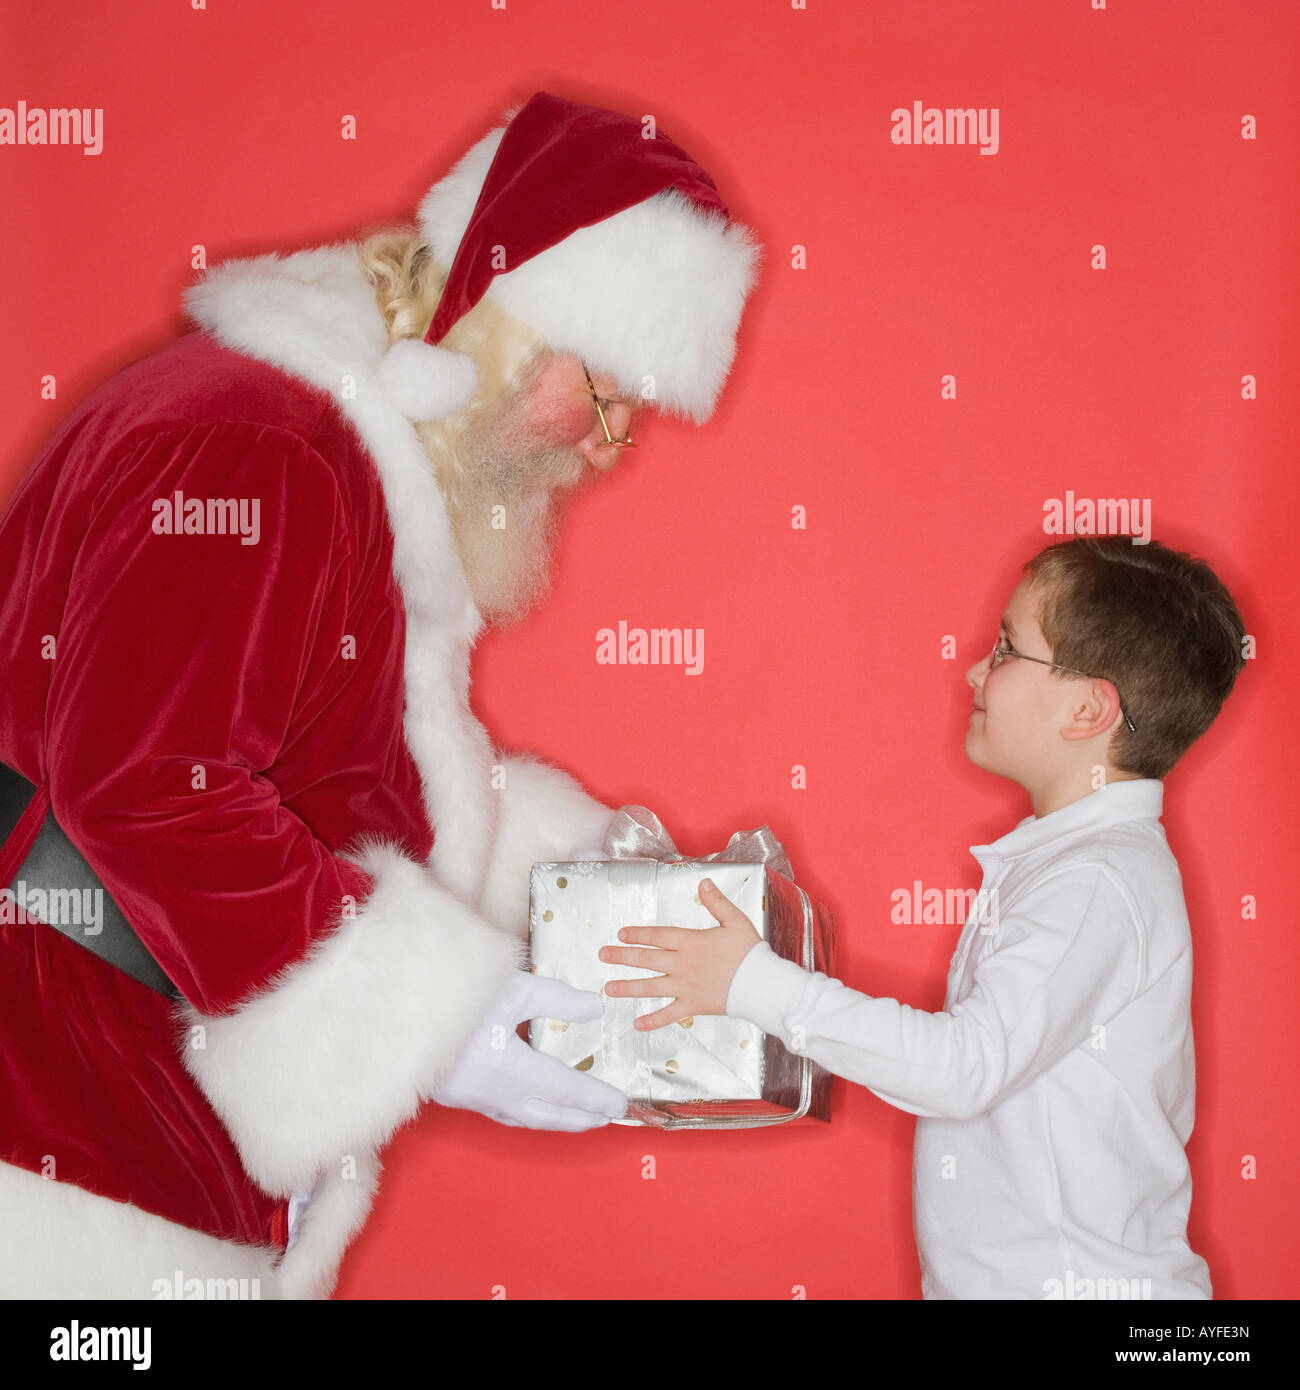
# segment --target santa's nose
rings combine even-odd
[[[609,471],[618,463],[623,451],[617,442],[611,443],[606,437],[605,430],[598,424],[580,443],[578,448],[600,472]],[[625,406],[611,405],[605,409],[605,419],[615,442],[627,438],[633,411]]]
[[[602,472],[609,471],[618,463],[622,450],[616,446],[608,445],[604,440],[602,432],[599,442],[583,441],[582,451],[596,469]]]

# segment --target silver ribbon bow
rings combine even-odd
[[[659,861],[682,860],[688,857],[680,853],[659,818],[645,806],[627,805],[620,808],[607,830],[602,849],[608,859],[650,859]],[[763,862],[776,872],[793,881],[794,877],[790,861],[783,846],[766,824],[749,832],[736,831],[722,850],[711,854],[688,856],[697,860],[746,863]]]

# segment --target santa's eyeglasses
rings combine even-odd
[[[582,362],[588,388],[595,402],[598,415],[606,437],[605,443],[595,446],[599,448],[615,447],[620,448],[637,447],[630,437],[630,430],[623,440],[615,440],[610,431],[604,411],[604,407],[616,404],[628,404],[624,402],[616,402],[599,397],[586,364]]]

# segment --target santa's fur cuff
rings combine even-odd
[[[564,861],[583,851],[599,850],[616,811],[591,797],[570,774],[527,754],[508,756],[498,754],[496,760],[503,768],[504,784],[499,791],[497,826],[479,908],[485,918],[521,937],[527,938],[530,870],[534,862]]]
[[[485,920],[393,845],[370,841],[354,857],[374,880],[373,893],[303,960],[286,970],[274,986],[224,1016],[205,1016],[183,1003],[185,1064],[229,1130],[250,1175],[266,1191],[279,1197],[312,1185],[319,1172],[380,1147],[416,1109],[525,958],[521,943]]]

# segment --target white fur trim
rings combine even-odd
[[[0,1299],[116,1299],[149,1300],[174,1296],[178,1270],[182,1289],[187,1280],[201,1279],[205,1298],[325,1299],[332,1291],[346,1246],[361,1227],[374,1199],[380,1169],[374,1154],[359,1155],[354,1173],[324,1175],[294,1248],[277,1264],[273,1248],[223,1240],[167,1220],[130,1203],[116,1201],[70,1183],[52,1180],[0,1161]]]
[[[469,356],[411,338],[399,340],[391,346],[377,369],[377,378],[391,400],[412,422],[438,419],[465,409],[473,399],[477,384],[477,366]]]
[[[227,1015],[203,1016],[184,1000],[176,1010],[188,1027],[182,1060],[229,1130],[249,1174],[267,1192],[285,1198],[346,1158],[377,1150],[417,1108],[526,956],[516,940],[489,924],[439,884],[427,870],[390,845],[371,842],[356,860],[376,881],[365,903],[266,990]]]
[[[222,263],[184,294],[187,313],[223,344],[265,361],[330,393],[355,427],[378,468],[394,539],[394,569],[407,610],[405,729],[436,835],[431,863],[443,883],[469,904],[479,900],[494,828],[495,798],[490,783],[491,743],[469,708],[469,652],[484,623],[471,597],[434,471],[411,422],[394,401],[380,369],[388,351],[387,332],[354,244],[341,244],[301,251],[282,258],[274,254]]]
[[[528,909],[530,870],[532,863],[568,860],[578,852],[598,848],[616,811],[591,797],[571,775],[530,755],[497,756],[505,771],[494,844],[479,909],[487,919],[525,939],[528,935]]]
[[[327,1299],[336,1284],[338,1268],[348,1245],[365,1223],[377,1191],[381,1166],[376,1153],[365,1152],[355,1155],[355,1161],[322,1174],[302,1219],[297,1239],[276,1269],[280,1297],[288,1299]]]
[[[763,252],[751,229],[698,207],[676,190],[668,189],[593,225],[578,229],[552,248],[493,278],[487,296],[507,313],[537,329],[556,353],[574,353],[615,376],[626,395],[640,397],[648,377],[656,404],[702,424],[709,418],[734,359],[738,326],[745,302],[757,278]],[[505,130],[505,123],[478,141],[424,197],[419,208],[419,225],[440,264],[450,268]]]
[[[184,1278],[249,1280],[246,1292],[264,1299],[279,1297],[272,1249],[227,1242],[171,1222],[128,1203],[111,1200],[69,1183],[49,1179],[0,1161],[0,1299],[153,1299],[157,1279],[172,1284],[178,1268]]]

